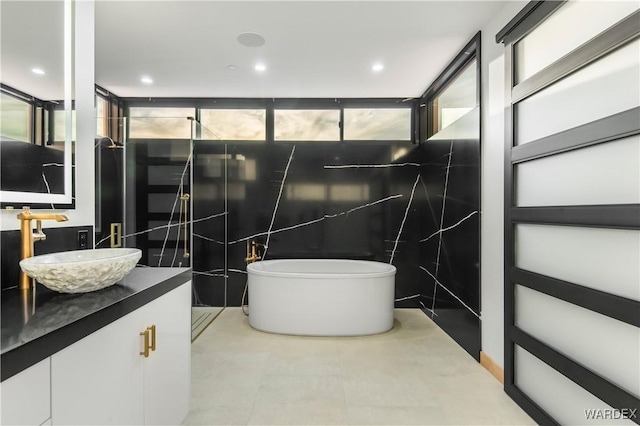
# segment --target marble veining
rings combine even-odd
[[[429,236],[420,240],[420,242],[424,242],[427,241],[433,237],[447,231],[455,228],[468,219],[479,212],[478,211],[474,211],[457,222],[455,224],[439,230],[433,233]]]
[[[201,272],[203,271],[193,271],[193,274],[196,275],[203,275],[213,277],[227,277],[229,276],[223,273]]]
[[[436,284],[441,287],[457,300],[468,310],[475,316],[479,318],[481,317],[470,307],[456,295],[439,281],[438,280],[435,275],[428,271],[425,267],[421,266],[418,267],[425,272],[434,280],[435,284]],[[435,312],[433,309],[432,313],[435,314]],[[435,290],[434,293],[435,295]]]
[[[204,240],[209,241],[214,243],[223,245],[225,244],[224,241],[215,240],[215,239],[207,237],[203,235],[196,233],[192,233],[193,237],[199,238]]]
[[[136,236],[147,234],[156,230],[167,229],[184,225],[181,223],[170,223],[166,225],[162,225],[128,234],[122,236],[122,240]],[[201,218],[187,221],[188,224],[191,224],[209,220],[217,217],[225,216],[228,212],[224,212],[220,213],[214,214]],[[102,239],[95,244],[94,248],[106,241],[110,239],[110,236]]]
[[[42,171],[41,175],[46,188],[47,194],[51,194],[51,191],[49,183],[47,179],[44,171]],[[53,203],[50,203],[51,208],[53,209],[55,208]]]
[[[420,167],[424,165],[421,163],[412,163],[407,162],[403,163],[399,163],[379,164],[357,164],[335,165],[325,165],[324,168],[327,169],[339,169],[360,168],[378,168],[401,167],[409,166],[414,167]]]
[[[295,144],[292,148],[291,153],[287,162],[284,172],[282,180],[280,186],[277,199],[276,199],[270,224],[266,236],[266,241],[263,254],[261,259],[265,259],[268,251],[271,234],[275,220],[279,204],[281,199],[282,193],[287,177],[288,172],[295,152],[296,147]]]
[[[376,201],[352,208],[348,210],[334,214],[326,214],[319,218],[287,227],[274,230],[269,233],[274,234],[287,231],[318,223],[327,219],[336,218],[342,216],[348,216],[350,213],[388,201],[393,199],[402,197],[402,194],[396,194]],[[228,244],[234,244],[257,238],[268,234],[268,230],[235,240],[229,242]]]
[[[418,174],[412,188],[410,198],[407,204],[405,211],[394,245],[391,255],[389,263],[392,264],[394,259],[395,254],[398,244],[401,235],[412,203],[414,196],[416,187],[420,178],[419,172]]]
[[[450,175],[450,170],[451,162],[453,155],[453,148],[454,142],[452,139],[450,143],[450,148],[448,156],[448,161],[446,170],[446,174],[444,186],[442,206],[439,229],[443,228],[444,219],[445,215],[445,209],[447,197],[448,184]],[[436,267],[434,279],[438,284],[437,278],[439,270],[440,263],[440,259],[442,244],[442,234],[440,231],[439,236],[438,247],[436,259]],[[437,286],[434,285],[432,300],[431,313],[435,312]]]
[[[421,294],[417,294],[409,296],[394,299],[395,302],[407,300],[418,298],[422,296]]]

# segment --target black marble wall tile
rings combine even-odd
[[[424,304],[423,308],[435,322],[439,325],[475,358],[479,359],[480,343],[480,146],[478,121],[476,109],[452,125],[441,139],[432,139],[422,144],[414,153],[422,164],[421,171],[425,197],[420,206],[421,214],[419,254],[422,276],[419,289]]]
[[[389,162],[392,149],[388,144],[353,145],[318,143],[244,143],[228,144],[198,141],[194,148],[194,217],[205,217],[216,212],[228,211],[226,245],[220,243],[226,239],[220,222],[209,221],[194,224],[194,270],[196,274],[196,288],[211,286],[216,290],[200,292],[199,297],[205,303],[222,304],[221,296],[225,294],[227,305],[239,306],[246,281],[245,268],[246,240],[254,240],[262,244],[269,243],[265,258],[351,258],[384,260],[385,256],[382,238],[385,211],[383,206],[377,205],[345,214],[348,210],[382,198],[386,192],[386,179],[380,171],[327,169],[325,165]],[[227,276],[210,276],[224,269],[225,254],[227,262]],[[216,295],[217,300],[203,300],[205,293]],[[195,235],[207,235],[206,240]],[[286,183],[282,185],[286,170]]]
[[[0,145],[0,180],[2,190],[12,191],[60,194],[64,192],[64,167],[60,167],[64,162],[64,152],[60,150],[25,142],[8,140],[3,139]]]
[[[35,242],[34,247],[35,255],[38,255],[78,249],[78,233],[85,230],[88,234],[88,248],[93,247],[93,226],[84,226],[57,228],[47,228],[46,220],[43,224],[43,230],[47,237],[46,240]],[[18,285],[19,275],[20,269],[19,265],[20,257],[21,237],[19,229],[10,231],[2,231],[0,234],[0,244],[1,268],[0,283],[2,290],[7,289]]]
[[[226,274],[237,274],[226,269],[225,257],[227,252],[225,242],[227,214],[207,220],[193,223],[193,275],[194,305],[225,306],[227,302],[227,283]],[[193,190],[193,218],[197,219],[226,212],[227,193],[234,194],[239,191],[235,187],[230,189],[225,186],[225,176],[229,173],[236,177],[239,173],[237,160],[227,160],[224,143],[216,142],[198,141],[194,145]],[[234,215],[238,214],[237,210]],[[238,220],[237,216],[234,221]]]

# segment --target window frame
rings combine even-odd
[[[467,68],[472,61],[476,59],[476,106],[482,105],[481,80],[481,33],[479,30],[470,41],[463,48],[453,60],[443,71],[422,95],[418,115],[420,116],[419,143],[424,142],[436,133],[434,102]]]
[[[22,142],[30,143],[42,146],[51,145],[53,111],[57,102],[42,100],[5,84],[0,83],[0,92],[3,94],[25,103],[30,106],[29,129],[28,140]]]
[[[195,107],[195,119],[200,123],[201,109],[266,109],[266,139],[263,143],[286,143],[309,142],[336,144],[356,142],[362,144],[366,143],[381,144],[392,142],[399,142],[411,144],[418,144],[418,106],[419,98],[139,98],[118,98],[122,102],[125,117],[129,117],[129,108],[142,107],[168,107],[172,108],[189,107]],[[393,139],[358,140],[354,141],[344,139],[344,108],[377,108],[388,109],[395,108],[410,109],[410,123],[411,133],[409,139],[400,141]],[[338,109],[340,113],[340,139],[335,141],[307,141],[299,140],[275,141],[274,135],[275,115],[275,109]],[[233,140],[233,143],[257,143],[258,141]],[[129,132],[127,127],[127,137]]]

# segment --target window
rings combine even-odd
[[[54,122],[53,125],[54,132],[53,133],[53,142],[61,142],[65,141],[66,136],[65,109],[55,109],[53,115]],[[76,113],[75,108],[72,112],[72,131],[71,140],[74,141],[76,140]]]
[[[340,116],[340,110],[309,110],[277,109],[275,112],[275,130],[274,139],[277,141],[340,141],[340,130],[339,126]]]
[[[195,108],[178,108],[156,107],[131,107],[129,111],[129,138],[156,139],[191,139],[191,131],[192,121],[187,119],[189,117],[195,117]]]
[[[445,128],[472,110],[478,105],[477,88],[477,64],[475,59],[468,63],[460,73],[433,101],[432,105],[433,121],[433,130],[432,135]]]
[[[411,140],[411,108],[344,108],[344,140],[395,140],[400,141]]]
[[[109,104],[108,100],[100,96],[96,96],[96,134],[100,136],[108,136],[108,122]]]
[[[200,123],[219,139],[227,140],[265,141],[266,137],[266,109],[201,109]]]
[[[31,142],[32,138],[31,128],[33,108],[30,104],[7,94],[1,92],[0,97],[0,133],[2,137],[20,141]]]

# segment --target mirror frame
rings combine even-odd
[[[64,0],[64,100],[65,122],[64,161],[64,192],[60,194],[39,193],[15,191],[0,191],[0,205],[4,208],[12,206],[18,208],[29,204],[32,208],[61,209],[75,209],[74,184],[74,167],[72,154],[73,148],[72,134],[73,124],[72,117],[74,85],[74,29],[75,21],[74,16],[75,0]]]

